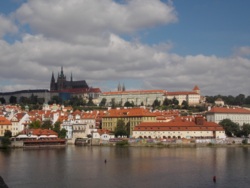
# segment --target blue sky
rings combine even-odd
[[[181,0],[165,1],[155,0],[121,0],[117,1],[107,0],[100,1],[96,0],[49,1],[45,0],[5,0],[0,2],[0,85],[1,91],[12,91],[22,89],[48,88],[51,74],[59,72],[62,65],[68,78],[72,72],[75,80],[85,79],[92,87],[99,87],[104,91],[115,90],[119,82],[124,83],[127,89],[165,89],[169,91],[176,91],[191,90],[196,84],[200,87],[202,94],[207,95],[223,94],[227,95],[250,94],[248,73],[250,68],[250,26],[249,22],[250,14],[250,1],[246,0],[191,0],[187,1]]]
[[[205,0],[191,0],[187,1],[179,0],[174,0],[173,3],[178,15],[178,22],[168,25],[145,30],[146,35],[142,35],[142,41],[146,43],[152,44],[171,41],[174,45],[172,52],[183,55],[193,55],[200,54],[209,55],[228,56],[232,54],[233,49],[242,46],[248,46],[250,42],[249,31],[250,33],[250,25],[249,23],[250,13],[249,9],[250,5],[250,1],[246,0],[242,0],[237,2],[234,0],[213,0],[209,1]]]

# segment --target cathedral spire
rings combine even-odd
[[[72,73],[71,71],[71,82],[73,82],[73,78]]]
[[[61,76],[63,76],[63,66],[61,66]]]
[[[55,90],[55,83],[54,72],[52,72],[51,80],[50,85],[50,90]]]
[[[51,82],[55,82],[54,73],[53,71],[52,73]]]

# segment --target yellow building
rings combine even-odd
[[[155,122],[156,120],[156,114],[153,113],[146,109],[142,108],[135,108],[121,109],[117,108],[119,109],[114,109],[108,110],[104,116],[102,118],[102,129],[105,129],[110,131],[114,131],[117,125],[118,120],[122,120],[124,121],[126,126],[129,126],[130,133],[128,134],[132,135],[132,132],[135,126],[136,126],[142,122]]]
[[[4,136],[5,131],[7,130],[11,130],[11,125],[12,125],[10,121],[4,117],[0,117],[0,136]]]

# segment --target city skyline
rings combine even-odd
[[[90,87],[98,87],[103,91],[113,91],[117,89],[118,83],[124,83],[127,90],[156,89],[163,89],[169,91],[190,90],[195,85],[199,86],[203,95],[236,95],[241,94],[250,95],[250,88],[247,84],[250,80],[248,73],[250,69],[250,27],[248,20],[250,13],[247,9],[250,4],[249,0],[243,0],[239,3],[233,0],[223,1],[204,1],[158,0],[74,0],[70,1],[64,0],[47,1],[43,0],[10,0],[12,1],[0,1],[0,91],[4,92],[28,89],[48,89],[52,71],[56,75],[62,65],[65,70],[65,75],[69,78],[72,72],[75,80],[86,80]]]

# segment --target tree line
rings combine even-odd
[[[220,95],[212,96],[205,96],[206,98],[206,102],[209,103],[213,103],[211,104],[215,103],[216,100],[220,98],[224,101],[225,104],[230,105],[236,105],[240,106],[245,105],[250,105],[250,96],[247,96],[247,98],[244,94],[240,94],[236,96],[229,95],[227,96]]]
[[[250,133],[250,124],[246,124],[245,122],[242,126],[239,126],[239,124],[232,121],[233,120],[227,119],[225,119],[218,123],[225,129],[225,134],[229,137],[248,137]]]

